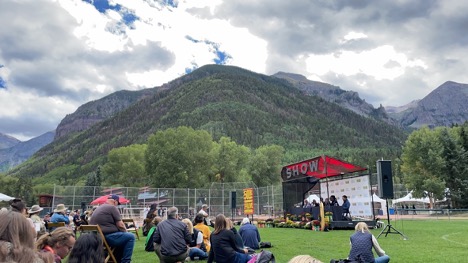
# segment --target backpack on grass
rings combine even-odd
[[[270,262],[274,263],[276,262],[273,253],[267,250],[262,250],[261,252],[254,254],[250,260],[249,259],[248,263],[270,263]]]

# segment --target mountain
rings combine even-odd
[[[353,91],[346,91],[341,89],[340,87],[316,81],[309,80],[304,76],[292,73],[279,72],[273,75],[275,77],[284,79],[291,83],[295,87],[309,95],[313,95],[318,96],[328,101],[332,102],[366,117],[373,118],[384,121],[391,124],[396,125],[397,123],[387,115],[386,110],[382,106],[376,109],[364,100],[360,98],[358,93]]]
[[[46,145],[52,142],[55,134],[56,133],[52,131],[39,136],[24,142],[20,142],[9,148],[0,149],[0,172],[6,171],[22,163],[28,159],[41,148]]]
[[[385,108],[389,115],[396,114],[403,112],[409,109],[415,108],[420,100],[414,100],[409,103],[405,105],[401,106],[385,106]]]
[[[72,133],[84,131],[93,125],[111,117],[130,106],[132,104],[141,99],[154,93],[154,89],[143,89],[145,90],[133,91],[124,90],[113,93],[98,100],[92,101],[82,105],[73,113],[68,115],[61,121],[56,130],[56,139]]]
[[[312,154],[328,152],[342,157],[367,163],[374,163],[377,158],[399,152],[406,136],[401,130],[384,122],[368,118],[316,96],[309,96],[283,79],[255,73],[234,66],[206,65],[167,84],[148,91],[151,95],[142,97],[124,109],[80,132],[72,133],[59,137],[36,153],[30,160],[9,172],[10,175],[42,177],[46,180],[58,180],[62,183],[72,184],[105,162],[106,155],[111,149],[137,143],[146,143],[148,137],[157,131],[180,126],[186,126],[207,130],[216,141],[222,136],[228,136],[238,143],[255,148],[261,145],[274,144],[282,145],[286,150],[286,158],[297,160],[299,152],[306,152],[308,157]]]
[[[21,141],[15,138],[5,134],[0,133],[0,149],[10,148],[11,147],[21,142]]]
[[[447,81],[434,90],[424,98],[414,103],[405,110],[399,112],[391,113],[390,116],[396,119],[405,127],[418,128],[425,126],[431,127],[444,126],[449,126],[453,124],[461,124],[468,121],[468,107],[466,106],[468,103],[468,84],[463,84],[450,81]]]

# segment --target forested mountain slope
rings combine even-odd
[[[82,132],[59,138],[39,151],[28,161],[9,173],[13,175],[38,177],[46,175],[60,179],[61,183],[72,183],[104,162],[106,154],[113,148],[138,143],[145,143],[148,137],[156,131],[173,127],[184,126],[207,130],[216,140],[222,136],[228,136],[238,143],[253,147],[268,144],[278,144],[286,149],[285,162],[292,161],[318,153],[326,153],[364,164],[369,164],[382,157],[396,156],[406,136],[401,130],[386,123],[365,117],[315,96],[307,95],[284,80],[255,73],[237,67],[214,65],[209,65],[200,68],[189,74],[175,80],[168,84],[168,88],[149,96],[144,97],[122,111]]]

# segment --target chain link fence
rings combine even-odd
[[[63,186],[55,185],[53,193],[40,195],[39,200],[40,206],[44,208],[44,213],[50,212],[59,204],[64,204],[70,210],[87,210],[97,205],[94,201],[100,197],[112,194],[116,194],[129,200],[129,203],[124,204],[119,207],[124,217],[130,217],[139,219],[143,219],[148,208],[152,204],[156,204],[164,209],[175,205],[179,210],[179,214],[184,217],[193,219],[203,204],[209,205],[209,213],[212,218],[220,213],[232,218],[238,218],[245,217],[244,212],[244,206],[243,191],[247,188],[252,188],[254,193],[254,216],[278,217],[283,215],[283,197],[281,185],[275,185],[263,187],[258,187],[252,182],[237,182],[235,183],[213,183],[209,188],[203,189],[158,188],[154,188],[144,187],[140,188],[130,187],[117,187]]]

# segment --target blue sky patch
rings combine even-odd
[[[165,0],[166,5],[176,8],[177,8],[178,1],[170,0]]]
[[[123,19],[122,18],[122,22],[132,29],[134,29],[133,25],[134,21],[138,20],[138,17],[130,10],[121,6],[120,4],[111,5],[108,0],[81,0],[84,2],[91,4],[101,13],[105,14],[107,10],[113,10],[121,14]]]
[[[6,88],[6,81],[2,80],[4,79],[0,77],[0,88]],[[0,69],[4,67],[4,65],[0,64]]]
[[[6,88],[7,86],[6,85],[6,81],[2,80],[4,79],[0,77],[0,88]]]
[[[216,58],[212,61],[219,65],[223,65],[226,64],[227,60],[232,58],[228,53],[220,50],[219,48],[219,44],[211,41],[205,40],[199,40],[187,35],[185,38],[190,41],[194,43],[203,43],[210,46],[214,51],[212,52],[216,54]]]

